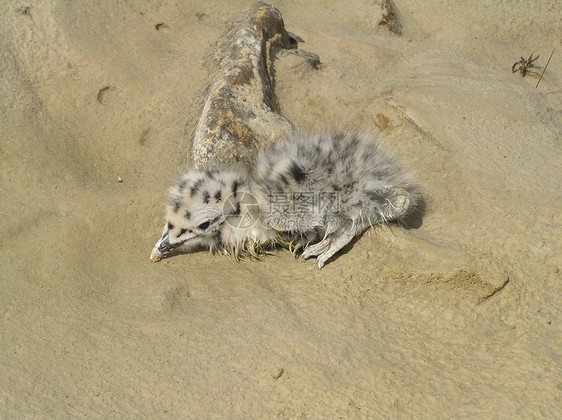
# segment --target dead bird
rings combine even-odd
[[[237,165],[225,165],[192,170],[183,175],[169,193],[165,207],[166,219],[162,236],[153,248],[150,259],[157,262],[174,250],[188,251],[202,247],[238,258],[245,256],[257,257],[278,244],[306,258],[317,257],[318,268],[322,268],[330,258],[369,227],[394,220],[401,220],[416,208],[421,199],[419,191],[412,177],[402,169],[391,155],[383,150],[376,140],[345,131],[318,133],[295,131],[286,138],[259,152],[248,167]]]

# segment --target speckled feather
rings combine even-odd
[[[420,198],[415,182],[374,139],[347,132],[317,133],[295,132],[289,137],[258,153],[249,168],[233,165],[191,171],[184,175],[170,191],[166,206],[166,222],[162,236],[154,248],[150,258],[156,262],[173,249],[181,247],[184,252],[196,247],[203,247],[239,258],[244,255],[255,256],[277,244],[287,247],[294,252],[301,250],[304,258],[317,257],[320,268],[340,249],[370,226],[393,220],[398,220],[414,210]],[[280,205],[275,200],[280,198],[285,201]],[[251,224],[243,224],[243,220],[252,220]],[[322,199],[331,196],[322,206]]]
[[[274,192],[278,194],[290,194],[302,192],[328,193],[333,192],[337,193],[339,200],[339,207],[326,209],[323,213],[318,215],[327,223],[327,219],[351,219],[366,227],[405,216],[415,208],[419,200],[419,193],[412,177],[399,166],[393,157],[382,149],[376,140],[353,133],[340,132],[332,133],[316,133],[296,132],[292,137],[260,152],[250,170],[253,183],[253,191],[265,195]],[[409,195],[409,206],[403,213],[394,217],[385,210],[387,193],[396,188],[404,189]],[[286,220],[296,222],[287,215]],[[272,213],[264,216],[272,219]],[[288,226],[277,226],[282,230]]]

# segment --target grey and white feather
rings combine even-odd
[[[248,167],[234,165],[192,170],[180,178],[178,182],[170,191],[166,205],[166,221],[161,239],[156,243],[150,258],[156,262],[178,247],[184,252],[199,247],[203,247],[239,258],[244,255],[257,256],[278,244],[301,254],[304,258],[317,257],[318,268],[322,268],[331,257],[371,226],[403,218],[414,210],[420,202],[419,191],[413,179],[377,141],[371,138],[348,132],[311,133],[296,131],[286,138],[259,152]]]

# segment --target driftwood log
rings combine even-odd
[[[207,64],[216,71],[206,89],[206,98],[201,117],[196,128],[193,145],[193,157],[196,168],[223,162],[248,162],[257,150],[270,144],[293,129],[292,124],[280,114],[277,100],[274,91],[273,64],[275,54],[281,49],[288,49],[296,46],[297,42],[286,32],[281,14],[276,8],[264,2],[260,2],[234,18],[209,55]]]

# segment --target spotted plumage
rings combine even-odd
[[[263,251],[277,245],[285,246],[306,258],[317,257],[319,269],[337,252],[370,226],[402,218],[413,211],[421,200],[418,190],[412,179],[375,140],[351,133],[342,132],[313,134],[300,132],[295,133],[258,153],[249,167],[233,165],[188,171],[170,191],[166,207],[166,223],[162,236],[153,249],[150,260],[157,261],[178,247],[185,251],[198,247],[204,247],[237,257],[245,255],[258,256]]]

